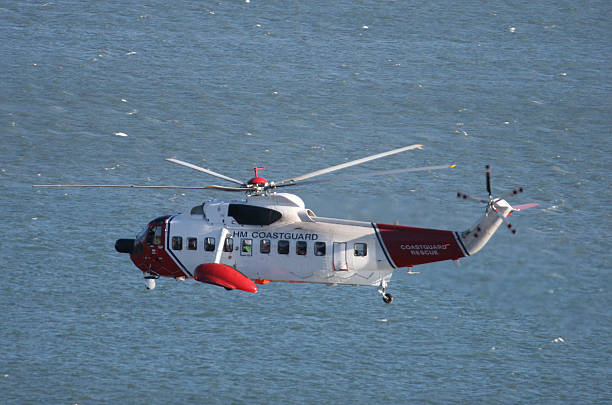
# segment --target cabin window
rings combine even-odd
[[[307,242],[303,241],[297,241],[296,244],[296,254],[299,255],[306,255],[307,249]]]
[[[278,254],[289,254],[289,241],[287,240],[279,240],[278,243]]]
[[[315,242],[314,248],[314,252],[315,256],[325,256],[326,254],[326,246],[325,242]]]
[[[197,250],[197,238],[192,237],[188,237],[190,238],[187,238],[188,244],[188,249],[191,250]]]
[[[206,237],[204,240],[204,250],[207,251],[213,251],[215,250],[216,242],[215,238],[213,237]]]
[[[233,250],[233,238],[231,237],[227,237],[224,242],[224,249],[223,247],[224,252],[232,252]]]
[[[261,239],[260,242],[260,252],[264,254],[268,254],[270,253],[270,249],[271,243],[269,239]]]
[[[363,243],[355,243],[354,248],[354,256],[367,256],[367,244]]]
[[[172,249],[175,250],[182,250],[182,237],[180,236],[173,236],[172,239]]]
[[[241,255],[244,256],[251,256],[252,254],[252,239],[242,239],[241,242]]]

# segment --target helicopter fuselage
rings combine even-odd
[[[239,272],[256,283],[263,284],[274,281],[381,286],[386,286],[396,268],[443,260],[458,259],[469,254],[457,232],[329,218],[317,217],[298,196],[286,192],[248,196],[246,200],[229,201],[213,200],[193,208],[190,213],[167,216],[153,220],[134,242],[134,247],[130,252],[132,261],[145,273],[181,279],[194,277],[198,266],[211,263],[224,265]]]

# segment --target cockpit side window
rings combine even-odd
[[[149,245],[163,245],[162,237],[162,233],[165,221],[170,216],[162,216],[150,221],[146,228],[137,236],[137,239],[143,241]]]
[[[152,226],[148,231],[146,239],[146,243],[150,245],[161,245],[162,243],[161,237],[162,231],[162,227],[159,225],[155,225],[157,226]]]
[[[153,227],[149,229],[147,234],[146,241],[147,244],[152,245],[153,243],[155,232],[155,228]]]
[[[162,226],[158,225],[159,226],[155,226],[154,236],[153,243],[155,245],[161,245],[162,243],[162,237],[161,239],[162,231]]]

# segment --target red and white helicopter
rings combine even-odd
[[[456,260],[480,251],[506,218],[514,212],[539,205],[527,204],[513,207],[503,198],[494,198],[491,194],[489,166],[486,173],[488,200],[477,199],[459,192],[458,197],[486,204],[485,213],[472,227],[460,232],[330,218],[316,216],[297,195],[276,191],[284,187],[338,180],[308,180],[314,177],[423,146],[416,144],[392,150],[276,182],[269,181],[257,175],[260,168],[255,168],[255,177],[244,182],[177,159],[165,160],[235,183],[233,187],[214,185],[201,187],[113,185],[35,185],[35,187],[101,187],[211,189],[247,193],[243,200],[210,200],[192,208],[190,213],[163,216],[153,220],[133,239],[118,239],[115,245],[116,251],[129,254],[132,261],[144,274],[147,289],[153,289],[158,277],[170,277],[180,280],[191,278],[204,283],[256,293],[257,285],[275,282],[365,285],[377,287],[385,303],[393,302],[393,296],[386,291],[394,269],[445,260]],[[361,175],[359,178],[455,167],[455,164],[383,171]],[[523,188],[511,191],[511,195],[521,193]]]

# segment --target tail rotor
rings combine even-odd
[[[518,195],[524,191],[523,187],[520,187],[513,189],[497,198],[493,197],[491,182],[491,169],[490,165],[486,165],[486,187],[488,195],[488,200],[476,198],[461,192],[457,192],[457,197],[461,199],[479,203],[486,204],[486,208],[487,212],[494,211],[502,220],[507,221],[507,218],[514,212],[534,207],[539,205],[538,203],[518,205],[514,207],[510,206],[505,200],[506,198]],[[509,231],[513,234],[516,234],[517,230],[509,221],[506,226]]]
[[[489,198],[489,201],[492,201],[492,197],[491,184],[490,176],[491,172],[490,165],[486,165],[486,185]]]

